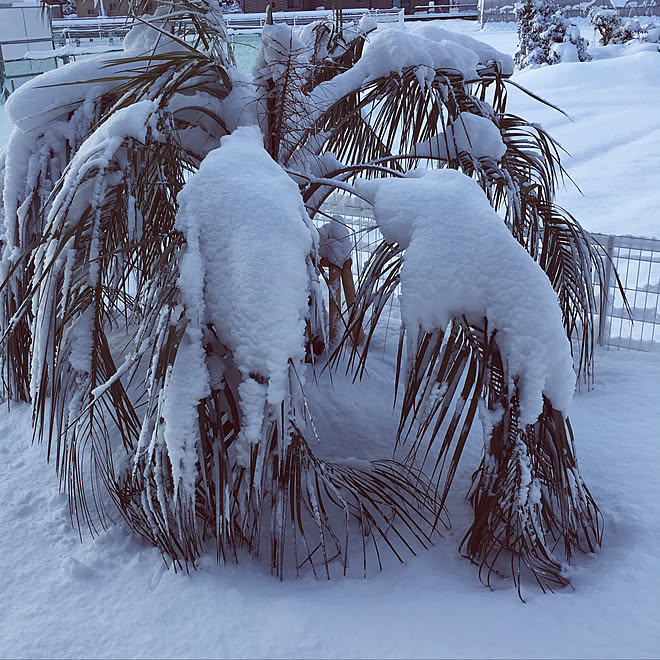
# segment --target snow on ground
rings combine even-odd
[[[554,66],[519,73],[515,80],[564,110],[573,121],[548,108],[540,108],[530,99],[521,99],[519,94],[510,93],[511,107],[530,120],[539,122],[557,139],[571,155],[563,160],[569,173],[581,190],[582,194],[568,181],[567,188],[558,195],[558,202],[580,219],[586,229],[603,233],[628,234],[660,238],[660,208],[658,192],[660,184],[660,52],[642,51],[611,59],[596,59],[583,65],[571,63],[563,65],[556,71]]]
[[[559,192],[557,201],[577,217],[586,229],[594,232],[624,234],[660,238],[660,84],[660,54],[656,43],[632,47],[590,48],[594,60],[587,63],[570,63],[517,72],[512,79],[562,109],[571,119],[509,87],[508,111],[540,124],[566,149],[562,163],[580,190],[567,180],[565,189]],[[516,49],[517,41],[514,24],[491,24],[475,35],[494,47],[510,53]],[[474,31],[475,27],[465,21],[451,21],[450,29]],[[593,29],[583,28],[582,34],[593,42]]]
[[[657,551],[660,541],[660,454],[657,443],[660,409],[657,403],[660,356],[629,352],[600,353],[597,387],[573,401],[572,415],[583,473],[603,511],[606,529],[603,549],[597,556],[577,558],[572,575],[574,588],[545,595],[529,584],[524,605],[507,580],[492,593],[478,582],[476,569],[457,555],[457,544],[469,521],[469,508],[460,500],[469,479],[468,465],[458,477],[450,506],[453,527],[435,546],[400,565],[390,561],[382,573],[373,572],[367,579],[352,577],[326,582],[306,578],[281,582],[270,576],[263,564],[246,559],[239,565],[217,566],[213,557],[203,559],[200,570],[189,575],[167,572],[156,549],[145,547],[118,527],[81,544],[69,521],[66,496],[57,494],[57,478],[44,459],[44,447],[30,446],[29,411],[25,408],[0,413],[0,463],[3,467],[0,483],[0,543],[2,595],[0,599],[0,654],[4,657],[322,657],[657,657],[660,641],[659,620],[660,561]],[[386,422],[371,428],[352,397],[335,395],[331,399],[343,424],[356,423],[358,437],[377,436],[386,424],[390,398],[383,396],[384,373],[377,369],[368,385],[367,411],[375,404]]]
[[[70,523],[66,496],[58,493],[58,478],[45,460],[45,447],[31,446],[30,415],[26,407],[0,408],[0,657],[657,657],[660,650],[660,451],[658,447],[660,355],[627,351],[599,352],[594,390],[576,395],[570,410],[582,472],[602,510],[605,522],[604,546],[598,555],[576,558],[572,571],[573,588],[545,595],[529,583],[524,590],[528,603],[522,604],[509,581],[502,581],[493,593],[479,583],[476,569],[458,556],[457,546],[470,520],[470,509],[462,498],[479,455],[479,433],[475,434],[448,503],[453,527],[430,549],[400,565],[391,559],[381,574],[373,569],[367,580],[353,576],[328,582],[306,578],[280,582],[271,577],[265,564],[244,558],[240,565],[218,566],[211,555],[190,575],[167,571],[158,553],[116,527],[83,544]],[[576,123],[511,92],[510,110],[543,123],[574,157],[565,163],[586,196],[567,190],[559,200],[591,230],[660,236],[660,77],[660,55],[644,52],[582,64],[564,64],[516,74],[517,80],[564,108]],[[365,383],[353,385],[336,378],[323,403],[311,394],[312,411],[330,455],[363,457],[387,455],[396,422],[391,413],[392,354],[387,359],[373,361]],[[452,21],[444,24],[510,53],[516,48],[513,26],[491,26],[479,34],[475,23]],[[9,130],[0,111],[0,145]],[[328,386],[327,373],[319,380]]]

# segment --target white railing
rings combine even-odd
[[[348,9],[342,10],[342,16],[344,21],[358,20],[364,16],[371,16],[378,24],[385,23],[394,23],[403,24],[404,18],[404,9],[377,9],[371,10],[365,9]],[[295,12],[277,12],[273,14],[274,23],[286,23],[293,26],[303,26],[322,19],[332,17],[332,11],[327,10],[323,11]],[[236,30],[260,30],[266,23],[266,13],[262,14],[226,14],[224,17],[227,27]]]
[[[430,0],[427,5],[415,5],[414,9],[414,13],[407,16],[408,20],[413,20],[425,18],[469,18],[476,19],[479,15],[479,6],[478,2],[465,2],[457,0]]]
[[[132,26],[132,22],[128,17],[73,18],[57,19],[52,21],[53,33],[56,43],[65,44],[79,43],[83,40],[123,38]],[[404,9],[379,9],[371,10],[365,9],[347,9],[342,11],[343,20],[358,20],[367,14],[379,24],[397,23],[403,25]],[[232,13],[223,15],[226,25],[234,31],[261,31],[266,21],[266,14],[247,14]],[[302,26],[332,16],[332,11],[291,12],[278,12],[273,15],[274,23],[286,23],[293,26]]]
[[[600,344],[614,348],[631,348],[641,350],[660,350],[660,240],[639,237],[591,234],[599,249],[606,255],[606,276],[602,294],[606,295],[605,321],[601,326]],[[615,268],[627,300],[624,302],[615,273]]]
[[[133,25],[132,20],[126,17],[97,17],[93,18],[74,18],[56,19],[52,21],[53,38],[57,45],[81,45],[81,39],[92,41],[96,39],[108,40],[111,44],[113,40],[120,42]]]

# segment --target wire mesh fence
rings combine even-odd
[[[353,253],[353,270],[355,275],[359,277],[377,244],[382,240],[382,236],[375,222],[372,210],[368,205],[360,203],[356,198],[347,196],[340,193],[334,193],[324,205],[323,210],[326,215],[317,217],[317,223],[322,224],[328,221],[330,216],[335,218],[347,228],[354,248]]]
[[[611,235],[592,233],[591,237],[595,245],[605,258],[606,265],[605,278],[602,289],[598,280],[593,281],[597,296],[606,296],[605,317],[600,324],[599,344],[607,348],[645,350],[660,350],[660,240],[640,237]],[[328,200],[323,209],[326,216],[316,216],[320,225],[329,220],[327,216],[335,216],[347,227],[355,247],[353,263],[354,274],[358,278],[375,247],[382,238],[375,221],[370,207],[353,198],[335,192]],[[625,300],[620,289],[625,292]]]

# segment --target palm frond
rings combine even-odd
[[[560,298],[567,334],[576,343],[579,375],[588,381],[593,367],[593,349],[595,300],[592,273],[599,277],[604,273],[602,257],[588,246],[587,236],[574,219],[565,214],[560,222],[560,211],[552,205],[557,185],[567,175],[561,164],[559,146],[543,129],[505,111],[506,100],[500,75],[495,72],[484,80],[483,89],[494,81],[499,110],[496,115],[489,105],[470,94],[460,73],[438,70],[431,85],[421,85],[416,67],[409,68],[368,83],[344,97],[320,116],[309,134],[318,133],[325,135],[324,148],[352,166],[346,169],[352,177],[359,172],[370,176],[382,174],[375,168],[369,170],[366,164],[384,165],[396,171],[416,167],[423,159],[431,166],[456,168],[477,179],[496,209],[500,209],[513,235],[548,274]],[[507,151],[499,162],[487,157],[477,157],[460,149],[454,142],[448,127],[463,111],[494,121],[500,132]],[[416,155],[418,145],[439,136],[446,142],[446,160],[425,159]],[[555,258],[551,262],[547,246],[551,241]],[[564,240],[558,240],[559,225],[564,227]],[[567,248],[557,252],[560,244]],[[567,231],[573,237],[566,241]]]
[[[210,326],[203,341],[206,353],[223,362],[223,378],[197,406],[200,434],[198,446],[199,470],[194,498],[187,501],[176,491],[170,452],[159,433],[168,388],[187,323],[167,297],[157,297],[137,339],[153,336],[150,364],[145,380],[150,388],[132,472],[120,475],[111,486],[115,501],[132,528],[156,546],[177,568],[193,567],[207,539],[214,539],[218,560],[237,559],[242,547],[255,556],[269,548],[272,572],[283,578],[292,557],[297,575],[308,564],[314,574],[330,576],[330,565],[336,561],[346,573],[349,560],[349,539],[357,535],[362,545],[362,568],[366,573],[368,556],[373,554],[381,567],[381,542],[398,558],[430,543],[439,514],[429,496],[429,484],[419,471],[393,461],[375,462],[369,467],[356,467],[317,459],[293,417],[285,421],[286,410],[266,423],[268,443],[252,446],[247,466],[238,463],[235,442],[242,426],[237,385],[241,378],[232,365],[231,355]],[[154,292],[172,289],[161,284],[154,285]],[[282,436],[287,428],[290,435],[286,442]],[[342,535],[334,530],[343,525]]]
[[[508,401],[505,388],[494,394],[501,399],[499,404],[489,405],[489,410],[498,410],[501,416],[491,432],[480,467],[474,474],[470,499],[475,511],[474,521],[461,544],[468,557],[480,566],[480,576],[490,586],[492,575],[501,575],[502,569],[508,566],[521,599],[524,566],[544,590],[569,584],[562,557],[569,561],[575,551],[595,552],[602,540],[602,517],[578,470],[573,447],[573,435],[569,422],[545,400],[543,413],[535,425],[521,428],[518,420],[515,396]]]
[[[434,462],[430,475],[438,482],[440,507],[444,505],[477,412],[480,416],[484,434],[484,453],[481,464],[474,476],[470,500],[474,508],[475,520],[461,543],[467,556],[479,565],[489,585],[492,573],[501,575],[507,565],[522,600],[522,566],[526,567],[543,589],[568,584],[561,557],[569,562],[574,551],[595,551],[601,540],[600,514],[578,471],[570,423],[544,398],[544,410],[535,424],[525,426],[520,423],[517,387],[510,393],[506,366],[502,361],[495,333],[489,333],[486,320],[482,329],[455,318],[444,333],[425,334],[412,343],[416,348],[409,365],[398,436],[401,442],[409,445],[406,462],[424,464],[431,457]]]

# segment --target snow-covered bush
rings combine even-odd
[[[521,68],[563,62],[587,61],[591,59],[587,51],[588,42],[581,37],[579,28],[564,16],[555,0],[525,0],[516,10],[518,35],[518,49],[515,55],[515,62]]]
[[[621,18],[617,11],[612,9],[608,10],[600,8],[592,8],[589,14],[591,22],[599,36],[598,43],[604,46],[611,43],[618,44],[625,43],[640,35],[642,31],[638,21],[635,19],[629,19],[625,21]]]
[[[308,566],[329,576],[334,557],[347,571],[350,536],[359,538],[361,567],[383,542],[397,555],[431,543],[475,416],[483,426],[483,456],[470,495],[476,516],[462,543],[467,555],[489,574],[509,566],[520,589],[522,565],[545,587],[568,583],[562,561],[576,550],[593,550],[600,542],[599,513],[579,474],[566,412],[575,383],[570,341],[575,341],[577,372],[589,377],[594,342],[592,270],[602,268],[578,222],[552,203],[560,167],[556,145],[542,129],[507,112],[504,86],[514,62],[483,43],[429,25],[378,30],[368,19],[350,27],[321,22],[296,33],[287,25],[266,25],[252,81],[232,67],[221,13],[207,0],[189,0],[173,14],[165,7],[133,29],[125,39],[122,59],[113,54],[65,66],[23,86],[5,105],[16,128],[0,158],[2,258],[0,262],[0,362],[5,397],[32,402],[35,436],[49,445],[78,522],[97,530],[118,511],[133,530],[158,547],[173,566],[190,565],[213,543],[219,559],[268,550],[273,572],[281,576]],[[332,463],[316,454],[323,431],[313,423],[306,393],[317,386],[314,371],[324,366],[360,378],[379,335],[380,317],[399,290],[402,325],[395,392],[400,392],[400,422],[392,459]],[[334,190],[370,203],[383,238],[360,276],[354,303],[342,309],[344,331],[335,347],[328,344],[321,266],[330,236],[347,236],[324,227],[322,247],[316,226],[338,221],[323,209]],[[183,17],[196,27],[193,39],[184,39],[176,29]]]
[[[635,18],[623,19],[616,10],[608,10],[594,7],[590,12],[590,20],[598,37],[598,44],[604,46],[611,44],[624,44],[634,39],[655,43],[660,42],[660,29],[651,23],[643,25]]]

